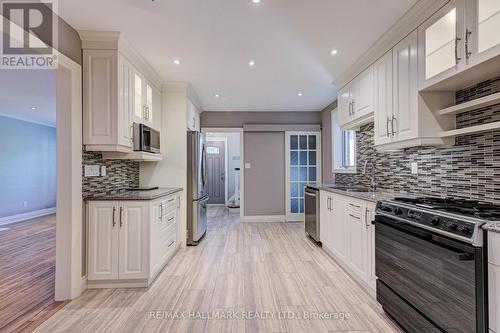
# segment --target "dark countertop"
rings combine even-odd
[[[93,195],[88,197],[84,198],[85,201],[91,201],[114,200],[144,200],[142,201],[152,200],[179,192],[183,190],[182,188],[160,188],[154,190],[136,191],[124,190],[111,193],[105,193]]]
[[[483,229],[488,231],[493,232],[500,233],[500,222],[488,222],[483,225],[482,226]]]
[[[407,193],[401,192],[395,192],[381,189],[374,192],[364,192],[348,191],[335,188],[336,184],[320,184],[312,185],[308,184],[307,186],[313,188],[351,197],[358,199],[372,202],[377,203],[378,201],[391,199],[398,196],[412,196]]]

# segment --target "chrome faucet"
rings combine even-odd
[[[372,175],[370,183],[370,186],[371,190],[375,192],[377,189],[377,185],[378,187],[377,181],[375,177],[375,166],[373,162],[370,162],[370,163],[372,170]],[[367,165],[369,161],[367,159],[364,164],[363,173],[364,176],[366,173]]]

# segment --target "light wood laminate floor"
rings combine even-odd
[[[29,332],[60,308],[64,303],[54,301],[55,281],[55,252],[56,218],[55,214],[8,225],[0,226],[0,254],[0,332]]]
[[[377,303],[367,294],[331,259],[318,247],[305,237],[302,224],[264,223],[239,223],[239,215],[229,214],[222,208],[211,208],[209,212],[208,233],[199,246],[180,250],[149,289],[88,290],[81,297],[67,305],[38,328],[38,332],[267,332],[400,332],[396,326],[383,312]],[[332,319],[318,318],[310,319],[303,315],[331,315]],[[350,317],[337,318],[342,315]]]

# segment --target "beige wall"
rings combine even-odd
[[[285,215],[285,137],[284,132],[244,132],[244,151],[243,168],[246,163],[251,163],[251,169],[244,169],[244,210],[245,216],[274,215]]]
[[[291,125],[296,124],[321,124],[321,116],[320,112],[218,112],[206,111],[201,114],[201,127],[237,128],[241,128],[246,124],[267,124],[271,125],[278,124],[287,124]]]
[[[337,101],[335,101],[321,111],[322,131],[322,183],[335,183],[335,177],[332,171],[332,141],[331,137],[332,133],[331,124],[331,111],[337,107]]]

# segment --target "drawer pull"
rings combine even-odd
[[[169,203],[175,201],[175,198],[172,198],[166,201],[169,202]]]
[[[169,222],[173,220],[175,218],[173,217],[172,217],[168,219]]]
[[[350,214],[348,215],[351,216],[353,218],[360,220],[360,217]]]
[[[176,242],[173,240],[169,243],[168,248],[169,248]]]
[[[360,206],[358,205],[354,205],[356,204],[349,203],[349,204],[351,207],[360,208]]]

